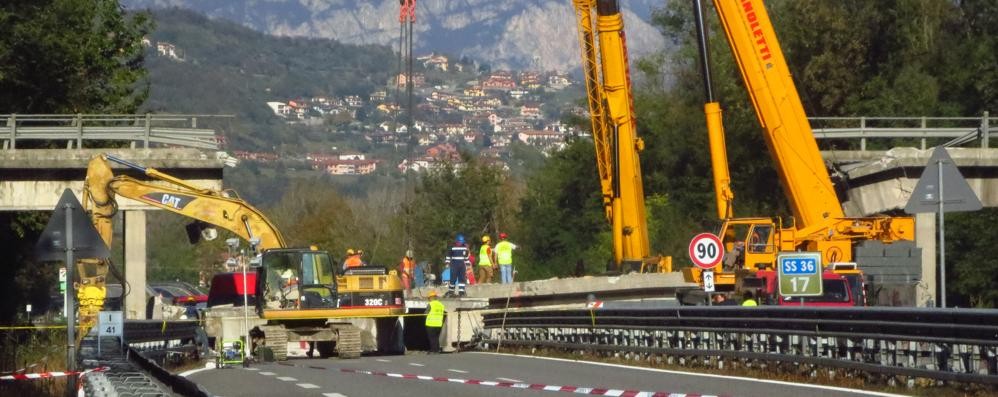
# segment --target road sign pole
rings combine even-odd
[[[73,209],[72,204],[67,204],[64,208],[66,217],[65,236],[65,264],[67,271],[67,286],[65,296],[67,318],[67,371],[71,372],[76,370],[75,343],[75,327],[76,323],[75,302],[75,297],[73,294],[73,276],[75,264],[74,259],[73,222]],[[66,396],[72,396],[76,395],[76,384],[75,377],[69,376],[67,379],[67,387]]]
[[[939,244],[940,254],[940,272],[939,276],[940,284],[940,301],[942,309],[946,307],[946,287],[945,283],[946,277],[945,254],[944,214],[944,195],[943,172],[943,160],[937,162],[938,166],[939,186],[939,198],[938,202],[939,212],[939,232],[940,240]]]

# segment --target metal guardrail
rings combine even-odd
[[[998,310],[958,309],[860,308],[725,307],[682,307],[666,309],[530,311],[488,314],[484,316],[484,343],[491,344],[552,347],[561,349],[663,355],[670,361],[675,357],[696,357],[750,361],[789,362],[895,376],[998,385]]]
[[[187,115],[147,114],[136,115],[96,115],[86,114],[64,115],[24,115],[18,114],[0,115],[0,141],[3,149],[16,149],[19,141],[67,141],[67,148],[82,148],[84,141],[130,141],[133,147],[139,145],[143,148],[149,148],[151,144],[192,147],[213,150],[219,149],[219,140],[214,130],[210,129],[198,128],[198,120],[206,118],[233,117],[225,115]]]
[[[926,150],[929,139],[938,140],[944,146],[956,146],[979,140],[981,148],[988,148],[991,135],[998,133],[992,126],[998,125],[998,117],[989,117],[989,112],[984,112],[981,117],[809,117],[815,139],[860,139],[860,151],[866,151],[867,139],[908,138],[919,139],[921,148]]]
[[[123,339],[127,344],[176,340],[187,341],[185,340],[194,340],[198,326],[198,321],[194,320],[173,320],[169,321],[153,320],[130,320],[124,322]]]

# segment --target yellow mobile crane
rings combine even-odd
[[[84,191],[84,202],[100,235],[110,245],[112,232],[111,220],[117,209],[115,194],[197,220],[187,231],[195,234],[209,225],[227,229],[251,243],[256,263],[256,317],[252,321],[256,337],[263,340],[279,360],[285,359],[287,340],[316,342],[320,355],[331,355],[335,349],[341,357],[355,357],[361,353],[361,330],[350,322],[360,318],[374,320],[377,326],[379,350],[396,353],[402,350],[399,317],[404,311],[402,283],[395,272],[376,267],[362,267],[337,275],[334,264],[328,253],[314,248],[288,248],[279,230],[265,215],[230,190],[203,189],[152,168],[143,167],[104,153],[89,162]],[[92,318],[103,303],[103,283],[110,263],[87,259],[79,264],[81,279],[81,324],[93,324]],[[236,331],[226,323],[242,324],[243,313],[237,310],[230,314],[212,308],[207,315],[208,336],[220,340],[237,339],[245,333]],[[165,185],[139,180],[126,175],[115,176],[110,166],[111,161],[127,167]],[[234,316],[238,321],[225,318]]]
[[[618,271],[633,270],[671,272],[671,258],[650,257],[649,240],[639,156],[644,147],[643,141],[637,134],[622,17],[617,0],[573,0],[576,13],[580,47],[598,169],[605,213],[611,225],[613,238],[613,264]],[[597,36],[599,57],[597,57]],[[594,10],[596,15],[594,28]]]
[[[780,218],[735,218],[720,106],[714,100],[711,86],[707,42],[700,0],[694,0],[701,61],[707,99],[704,109],[707,121],[718,217],[723,221],[719,234],[727,251],[740,257],[715,267],[715,284],[720,288],[733,288],[744,279],[738,275],[750,276],[760,270],[774,271],[777,253],[798,251],[818,251],[827,269],[842,274],[854,275],[853,294],[860,293],[862,263],[855,264],[855,247],[865,241],[893,242],[914,240],[914,219],[907,217],[846,217],[821,155],[769,17],[761,0],[713,0],[714,5],[766,139],[768,148],[793,211],[793,221],[786,227]],[[686,281],[701,283],[701,269],[684,269]],[[743,252],[738,253],[735,247],[742,247]]]

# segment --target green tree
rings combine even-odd
[[[422,175],[406,211],[411,220],[412,237],[417,258],[425,258],[433,263],[440,263],[445,250],[459,233],[464,235],[471,246],[476,247],[482,234],[495,235],[499,227],[511,225],[512,220],[502,218],[506,212],[500,210],[505,197],[501,190],[505,178],[500,170],[473,158],[465,156],[463,163],[443,165]]]
[[[44,1],[14,0],[0,4],[0,113],[131,113],[140,106],[146,97],[141,40],[151,26],[146,14],[126,14],[116,0],[50,0]],[[14,314],[28,302],[40,308],[48,307],[49,293],[53,291],[55,266],[43,266],[33,262],[33,248],[40,232],[48,218],[48,214],[0,213],[0,225],[4,225],[0,238],[0,245],[7,254],[0,259],[0,323],[11,323]]]
[[[116,0],[49,0],[45,1],[15,0],[0,6],[0,107],[4,113],[131,113],[141,105],[147,96],[141,39],[151,28],[149,17],[142,13],[127,15]]]

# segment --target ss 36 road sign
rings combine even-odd
[[[778,279],[780,296],[788,297],[817,296],[823,295],[822,276],[821,252],[801,252],[796,253],[779,254],[777,259],[778,267]]]
[[[723,253],[721,240],[716,236],[710,233],[702,233],[692,238],[689,248],[689,254],[692,261],[698,267],[707,270],[711,269],[723,260]]]

